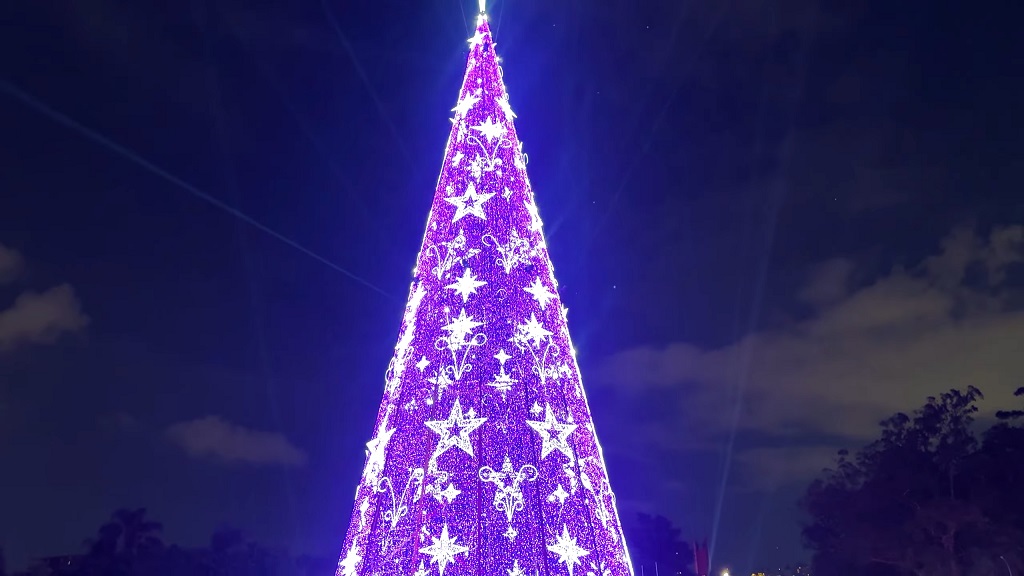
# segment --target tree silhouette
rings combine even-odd
[[[651,515],[640,513],[626,521],[624,528],[634,569],[637,575],[643,572],[650,575],[659,574],[663,576],[684,575],[692,574],[692,550],[680,537],[681,532],[668,518],[658,515]]]
[[[1018,409],[1005,411],[997,411],[996,416],[999,420],[1008,421],[1012,421],[1024,418],[1024,410]],[[1024,397],[1024,387],[1020,387],[1014,392],[1014,396],[1019,397]]]
[[[965,576],[985,558],[1006,557],[1009,563],[1019,565],[1022,558],[1020,520],[1023,510],[1013,500],[1014,491],[1019,499],[1024,443],[1022,430],[1005,423],[993,428],[980,443],[973,429],[976,402],[983,397],[978,388],[970,387],[933,397],[911,415],[899,413],[881,422],[881,437],[854,454],[840,452],[834,469],[826,470],[808,489],[801,503],[810,518],[803,531],[805,544],[815,552],[813,573],[821,576],[894,575]]]
[[[160,536],[162,524],[146,519],[146,508],[137,509],[119,509],[112,514],[110,520],[101,526],[95,539],[87,541],[89,550],[78,572],[82,576],[133,576],[144,573],[157,561],[164,544]]]

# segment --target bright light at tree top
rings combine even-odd
[[[385,376],[385,387],[337,573],[341,576],[415,576],[508,575],[624,576],[632,573],[612,493],[566,325],[566,311],[560,301],[533,194],[486,18],[480,17],[476,29],[446,151],[395,352]]]

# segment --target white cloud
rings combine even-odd
[[[851,281],[851,277],[854,270],[854,262],[846,258],[834,258],[817,266],[808,281],[799,294],[800,299],[810,304],[818,306],[824,306],[836,303],[848,295]]]
[[[207,457],[230,462],[294,467],[305,465],[307,458],[305,453],[296,447],[282,434],[249,429],[229,422],[218,416],[208,416],[203,418],[172,424],[165,432],[168,439],[192,457]]]
[[[17,278],[21,271],[23,266],[23,258],[19,252],[0,244],[0,285],[10,282]]]
[[[62,334],[79,331],[87,325],[90,319],[82,313],[80,305],[72,287],[66,283],[41,293],[27,291],[18,296],[11,307],[0,311],[0,350],[9,348],[22,343],[49,344],[55,342]]]
[[[945,240],[940,253],[907,270],[897,269],[865,286],[843,293],[851,272],[834,263],[820,268],[800,295],[820,306],[815,316],[784,328],[751,334],[736,343],[717,349],[704,349],[684,343],[627,350],[609,359],[600,371],[597,381],[639,396],[672,390],[679,391],[679,413],[672,417],[684,422],[687,432],[718,439],[730,431],[740,386],[744,393],[738,432],[772,436],[779,444],[736,455],[749,473],[777,478],[785,471],[792,479],[805,477],[829,463],[828,457],[841,443],[854,447],[877,436],[879,420],[895,412],[913,410],[927,397],[955,387],[978,386],[994,405],[1007,406],[1024,373],[1024,311],[1010,306],[1014,290],[1004,285],[1009,267],[1024,263],[1024,225],[996,229],[986,240],[969,229],[956,230]],[[817,445],[802,447],[782,446],[795,437],[831,438]],[[967,280],[976,268],[985,272],[985,280],[971,285]]]
[[[47,344],[55,342],[62,333],[79,331],[86,326],[90,320],[81,311],[81,307],[72,287],[66,283],[41,293],[27,291],[20,294],[11,306],[5,309],[0,308],[0,351],[24,343]],[[24,259],[19,252],[0,244],[0,285],[14,281],[19,277],[24,267]]]

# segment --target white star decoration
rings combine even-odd
[[[451,483],[449,483],[448,487],[442,491],[437,493],[438,500],[445,499],[450,503],[462,492],[458,489]]]
[[[342,576],[354,576],[356,567],[362,559],[362,557],[359,553],[359,545],[353,544],[344,558],[339,563],[339,569]]]
[[[419,550],[420,552],[431,556],[430,564],[437,564],[440,576],[443,576],[444,571],[447,566],[455,561],[455,556],[459,554],[468,554],[469,548],[456,543],[456,538],[450,538],[448,532],[448,525],[444,524],[440,537],[432,537],[432,544]]]
[[[463,275],[454,283],[444,287],[453,290],[461,296],[465,304],[468,300],[468,297],[476,292],[478,288],[487,284],[487,282],[478,280],[474,277],[471,268],[465,268]]]
[[[584,549],[577,545],[576,539],[569,535],[567,525],[563,523],[563,531],[557,538],[555,544],[546,546],[549,551],[559,556],[558,562],[566,564],[569,576],[572,576],[573,572],[574,566],[581,564],[580,558],[589,554],[588,550]]]
[[[505,531],[504,535],[510,542],[514,541],[518,534],[518,532],[513,526],[509,525]]]
[[[504,96],[497,99],[496,98],[496,102],[503,112],[508,120],[511,121],[512,119],[517,117],[513,111],[509,103],[509,99],[507,94]]]
[[[385,420],[381,426],[376,437],[366,443],[368,458],[365,469],[364,474],[371,482],[375,482],[377,475],[384,469],[387,446],[396,429],[387,429],[387,420]]]
[[[514,560],[513,568],[507,570],[508,576],[525,576],[525,573],[520,566],[518,560]]]
[[[505,394],[510,390],[514,384],[518,382],[517,380],[512,378],[510,374],[507,373],[503,364],[502,364],[499,371],[487,385],[492,387],[502,393],[503,400],[505,398]]]
[[[482,325],[483,323],[475,321],[472,317],[467,315],[464,307],[458,316],[448,324],[441,328],[449,332],[448,341],[450,345],[461,345],[466,343],[466,339],[470,336],[475,328]]]
[[[552,335],[552,332],[548,331],[536,318],[534,313],[531,313],[530,319],[524,323],[518,326],[519,333],[516,335],[523,341],[532,341],[535,348],[539,348],[544,338]]]
[[[486,220],[486,216],[482,205],[488,200],[496,194],[490,193],[478,194],[474,184],[470,182],[466,190],[462,196],[448,197],[444,199],[456,207],[456,211],[452,221],[453,223],[459,220],[468,214],[471,214],[482,219]]]
[[[457,397],[453,404],[450,414],[446,420],[425,421],[425,425],[441,436],[434,451],[433,459],[439,457],[452,447],[457,447],[472,457],[474,454],[472,444],[468,435],[481,426],[487,419],[471,417],[474,413],[472,407],[468,413],[463,413],[459,400]],[[459,430],[453,434],[453,429]]]
[[[526,424],[540,435],[542,442],[542,449],[541,460],[545,459],[550,453],[557,450],[572,460],[573,456],[572,450],[568,443],[568,436],[577,429],[577,424],[566,424],[558,423],[550,404],[546,404],[544,421],[535,421],[527,420]]]
[[[531,223],[530,224],[530,230],[534,232],[540,231],[543,225],[539,215],[538,209],[535,203],[531,202],[524,202],[530,216]]]
[[[428,365],[429,367],[430,361],[423,355],[420,360],[415,365],[422,373]]]
[[[487,36],[478,30],[473,37],[467,40],[469,45],[471,51],[476,45],[481,45],[486,37]]]
[[[560,483],[557,487],[548,497],[549,502],[553,502],[557,500],[560,505],[564,505],[565,500],[570,496],[564,489]]]
[[[492,118],[489,115],[486,120],[482,123],[471,128],[481,133],[487,140],[489,144],[493,139],[502,137],[506,131],[505,127],[500,123],[494,123]]]
[[[366,498],[364,498],[361,503],[359,508],[360,516],[359,529],[361,530],[365,527],[366,523],[365,515],[369,508],[370,504],[369,500]]]
[[[466,95],[466,97],[459,101],[456,106],[452,109],[456,114],[456,116],[463,116],[477,104],[480,100],[479,96],[471,93]]]
[[[530,286],[524,289],[526,292],[530,293],[537,302],[542,310],[546,309],[546,304],[555,297],[555,294],[551,293],[542,283],[538,276]]]

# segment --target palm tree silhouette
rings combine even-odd
[[[85,575],[131,576],[136,573],[136,566],[153,557],[162,549],[163,543],[160,534],[163,524],[146,519],[146,508],[120,509],[112,514],[110,520],[100,527],[96,538],[85,542],[89,549],[83,569]]]

